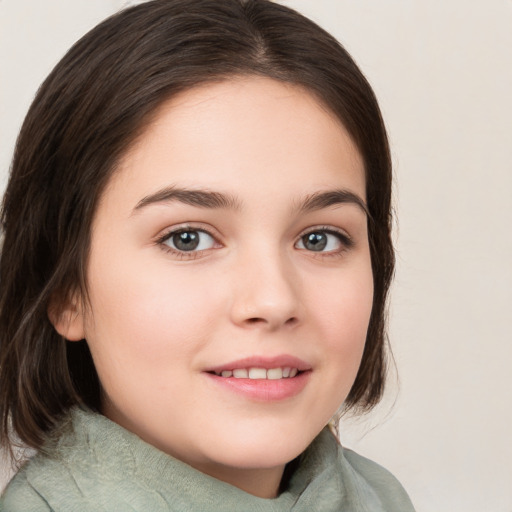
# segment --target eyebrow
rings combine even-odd
[[[171,186],[160,190],[141,199],[134,208],[132,214],[148,206],[161,203],[165,203],[176,201],[193,206],[208,209],[228,209],[239,211],[242,209],[242,203],[236,196],[216,191],[204,189],[188,189]],[[368,209],[363,199],[356,194],[348,190],[342,189],[336,189],[334,190],[320,191],[309,195],[295,203],[295,210],[301,212],[309,212],[344,204],[351,204],[355,205],[363,211],[369,217]]]
[[[234,196],[219,192],[200,189],[187,189],[170,186],[156,192],[141,199],[134,208],[133,213],[152,204],[165,203],[176,201],[193,206],[210,209],[224,209],[241,210],[241,202]]]
[[[346,189],[337,189],[325,191],[317,192],[307,196],[305,199],[298,203],[297,211],[306,212],[315,211],[333,206],[345,204],[351,204],[355,205],[361,209],[365,215],[370,216],[366,203],[360,196]]]

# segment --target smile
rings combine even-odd
[[[289,399],[301,393],[310,380],[313,369],[311,364],[291,355],[280,355],[275,357],[253,356],[224,364],[220,366],[207,368],[204,372],[214,386],[221,386],[219,388],[247,399],[258,402],[274,402]]]
[[[294,367],[280,367],[268,369],[255,367],[250,368],[239,368],[231,370],[225,370],[218,372],[212,372],[216,375],[226,378],[244,379],[261,380],[275,380],[291,378],[295,377],[299,372],[298,368]]]

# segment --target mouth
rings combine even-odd
[[[225,370],[208,372],[219,377],[240,379],[263,380],[276,380],[294,378],[300,373],[303,373],[296,367],[280,367],[265,369],[267,368],[253,367],[247,368],[236,368],[232,370]]]
[[[302,391],[309,381],[313,370],[311,365],[293,356],[279,356],[274,358],[260,357],[250,357],[205,370],[206,374],[212,382],[224,389],[235,393],[251,400],[262,402],[270,402],[282,400],[296,396]]]

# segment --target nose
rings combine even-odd
[[[235,278],[233,299],[231,307],[232,322],[246,328],[261,328],[270,331],[274,331],[286,326],[292,326],[298,324],[301,316],[300,285],[298,277],[293,270],[292,265],[283,258],[276,255],[267,254],[263,256],[245,259],[241,261]]]

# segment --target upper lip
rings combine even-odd
[[[304,371],[311,370],[311,364],[310,364],[299,358],[294,356],[284,354],[272,357],[264,356],[252,356],[225,363],[205,369],[206,372],[220,372],[228,370],[247,368],[262,368],[267,369],[291,367],[292,368],[296,368],[300,371]]]

